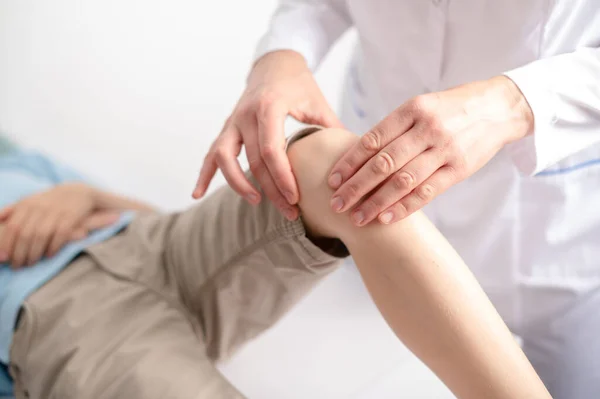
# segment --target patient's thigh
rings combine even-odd
[[[170,228],[164,257],[167,268],[177,281],[179,293],[187,309],[199,319],[209,358],[219,360],[228,358],[243,345],[273,325],[317,284],[340,264],[339,254],[325,245],[318,246],[308,238],[301,220],[289,221],[282,216],[273,204],[266,200],[255,206],[249,204],[229,187],[222,187],[200,203],[177,216]]]
[[[36,292],[26,301],[11,350],[11,370],[14,375],[17,399],[27,398],[46,399],[52,398],[69,399],[94,398],[121,399],[157,399],[178,398],[224,399],[243,397],[217,371],[206,355],[203,341],[199,338],[187,316],[180,308],[144,285],[111,275],[98,267],[90,257],[82,256],[55,278]]]

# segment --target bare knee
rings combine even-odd
[[[333,190],[329,188],[327,182],[330,171],[335,162],[360,138],[347,130],[335,128],[336,129],[323,129],[294,143],[287,152],[299,186],[300,194],[300,200],[299,204],[303,220],[307,228],[316,234],[329,237],[340,237],[343,231],[353,227],[347,214],[338,214],[333,212],[329,204]]]

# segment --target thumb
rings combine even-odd
[[[299,120],[304,123],[312,124],[322,126],[328,128],[340,128],[344,127],[342,122],[341,122],[336,114],[330,106],[323,99],[323,102],[317,105],[312,106],[303,114],[304,118],[300,118]]]
[[[329,108],[327,113],[324,114],[322,118],[323,120],[321,124],[325,127],[332,128],[343,128],[344,126],[343,124],[337,116],[335,112]]]

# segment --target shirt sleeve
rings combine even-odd
[[[574,52],[539,60],[508,72],[504,74],[514,81],[524,95],[534,114],[534,131],[532,135],[509,145],[515,164],[525,173],[531,175],[538,173],[569,156],[600,142],[600,48],[581,48]]]
[[[346,0],[281,0],[271,20],[270,26],[267,32],[260,41],[255,56],[255,60],[270,52],[278,50],[293,50],[301,54],[305,59],[310,69],[314,71],[335,42],[352,24],[346,5]]]
[[[44,176],[55,184],[59,184],[67,182],[82,182],[89,183],[89,179],[86,178],[74,169],[66,165],[56,161],[44,155],[34,151],[24,151],[23,154],[26,166],[35,174],[40,176]]]

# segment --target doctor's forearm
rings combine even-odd
[[[289,153],[301,191],[300,205],[305,222],[314,234],[339,237],[347,245],[376,304],[390,326],[401,340],[460,398],[505,398],[549,398],[547,391],[503,322],[469,270],[454,250],[423,214],[418,213],[393,225],[372,224],[361,228],[352,225],[347,214],[333,214],[328,206],[331,193],[326,184],[328,170],[342,152],[358,138],[348,133],[337,130],[327,130],[300,140],[292,146]]]
[[[518,166],[524,173],[533,175],[582,150],[600,143],[600,48],[584,47],[571,52],[541,59],[508,72],[505,75],[512,79],[520,89],[532,110],[534,118],[534,131],[532,136],[511,145],[511,152]]]

